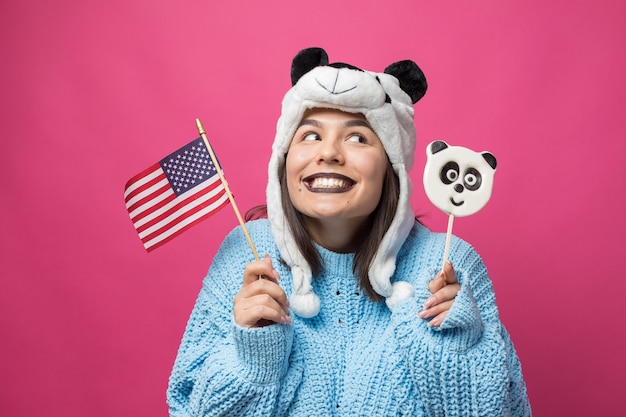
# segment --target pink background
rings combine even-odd
[[[427,95],[415,106],[419,145],[416,154],[414,207],[429,227],[445,232],[446,218],[426,200],[421,184],[425,144],[435,139],[494,153],[499,162],[492,201],[478,214],[455,221],[455,233],[472,243],[485,259],[493,279],[502,317],[516,343],[535,416],[618,415],[623,408],[623,376],[626,372],[623,256],[625,185],[625,7],[621,1],[363,1],[158,2],[145,0],[9,1],[0,4],[0,134],[2,198],[0,222],[0,416],[166,416],[165,389],[183,330],[207,269],[220,242],[237,221],[229,207],[149,255],[144,251],[124,208],[122,191],[127,179],[196,136],[194,118],[202,118],[242,211],[263,202],[267,163],[281,97],[289,86],[290,61],[298,49],[320,45],[335,59],[381,71],[391,62],[410,57],[424,69],[430,85]]]

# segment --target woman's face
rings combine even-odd
[[[295,208],[307,218],[321,220],[341,220],[357,224],[362,223],[377,207],[382,191],[387,162],[387,157],[382,144],[367,122],[363,115],[328,109],[311,109],[305,113],[291,143],[286,159],[287,186],[290,198]]]

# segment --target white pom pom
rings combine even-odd
[[[392,288],[390,296],[386,298],[386,303],[389,309],[393,311],[393,310],[397,304],[412,297],[415,292],[415,288],[410,284],[403,281],[399,281],[392,284]]]
[[[319,313],[320,307],[320,299],[314,292],[310,292],[306,294],[292,294],[290,301],[290,306],[293,312],[299,316],[305,318],[310,318],[315,316]]]

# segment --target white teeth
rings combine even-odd
[[[311,181],[310,186],[313,188],[323,188],[327,189],[338,188],[348,188],[349,184],[345,181],[341,179],[335,178],[316,178]]]

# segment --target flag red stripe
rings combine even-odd
[[[139,233],[171,215],[178,210],[211,192],[216,188],[222,185],[221,181],[216,181],[207,187],[185,197],[181,200],[181,196],[177,197],[173,194],[167,198],[142,212],[132,218],[133,223],[137,224],[142,219],[151,215],[173,201],[179,200],[176,204],[154,218],[136,228]]]
[[[135,183],[142,179],[142,178],[147,176],[152,172],[160,168],[160,163],[156,163],[142,171],[127,181],[126,186],[123,188],[126,190],[132,186]]]
[[[135,189],[126,196],[125,200],[127,204],[132,199],[136,196],[158,183],[162,181],[166,178],[165,174],[161,171],[160,175],[156,176],[156,177]],[[137,203],[133,203],[134,206]]]
[[[131,220],[135,223],[157,210],[175,200],[176,200],[176,195],[168,183],[162,187],[138,201],[128,208],[128,214],[132,216]],[[153,201],[162,194],[169,193],[169,195],[160,201]],[[147,206],[139,213],[132,215],[131,213],[140,207],[145,205]]]
[[[216,207],[201,217],[178,230],[162,240],[153,244],[148,244],[146,247],[146,240],[142,238],[142,242],[144,242],[144,246],[148,252],[153,250],[168,242],[174,238],[198,223],[214,214],[229,203],[229,201],[227,198],[220,206]]]
[[[143,237],[142,241],[146,242],[152,239],[156,236],[165,232],[173,227],[177,224],[201,210],[219,200],[225,193],[224,189],[208,200],[180,214],[158,229],[148,235]],[[140,233],[160,222],[178,210],[185,208],[189,203],[185,201],[178,204],[171,209],[137,228],[137,232]],[[199,198],[199,194],[194,194],[194,198],[192,202]]]

